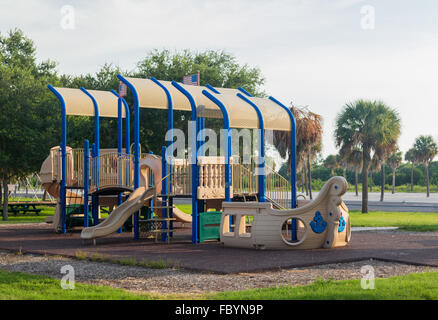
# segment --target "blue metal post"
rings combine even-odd
[[[96,100],[85,88],[81,87],[80,90],[83,92],[92,100],[94,108],[95,113],[94,118],[94,129],[95,133],[94,140],[95,138],[94,146],[95,178],[97,190],[99,189],[99,159],[100,151],[99,120],[99,111],[98,104]],[[99,224],[99,196],[95,195],[93,197],[93,205],[92,203],[93,211],[93,217],[95,225]]]
[[[293,114],[291,110],[273,97],[268,98],[283,108],[288,114],[290,118],[291,124],[291,176],[292,198],[292,202],[291,207],[296,209],[297,205],[297,186],[296,188],[297,180],[297,161],[296,128],[296,122]]]
[[[208,84],[205,86],[213,92],[217,94],[220,94],[220,92],[215,88],[209,84]]]
[[[253,97],[253,95],[251,95],[248,91],[247,92],[244,88],[240,87],[237,89],[242,92],[244,94],[249,97]]]
[[[85,88],[81,87],[80,90],[83,92],[92,100],[94,108],[95,113],[94,118],[94,124],[95,136],[94,138],[95,140],[96,154],[97,158],[100,154],[100,150],[99,123],[99,109],[98,104],[96,100]]]
[[[231,192],[230,188],[232,184],[232,175],[230,163],[231,155],[231,142],[230,122],[228,113],[226,108],[220,100],[219,100],[209,92],[207,90],[203,90],[203,94],[208,98],[220,108],[222,112],[224,120],[225,138],[225,202],[231,202]]]
[[[246,97],[240,93],[236,95],[253,107],[256,112],[259,119],[259,128],[260,132],[259,139],[259,147],[260,157],[261,161],[259,161],[258,166],[259,168],[258,177],[259,187],[258,185],[259,202],[266,202],[265,193],[265,136],[264,121],[263,116],[258,106]]]
[[[118,140],[118,157],[121,157],[123,152],[123,115],[122,106],[123,108],[122,102],[122,98],[119,97],[118,102],[118,137],[117,142]],[[123,200],[122,193],[118,193],[118,205],[120,206],[123,202]],[[119,180],[120,180],[119,184],[121,187],[121,180],[123,173],[119,171]],[[123,227],[121,227],[118,231],[119,234],[123,233]]]
[[[53,92],[60,102],[61,106],[61,142],[60,146],[61,150],[61,166],[62,174],[61,172],[60,195],[61,217],[61,233],[66,235],[66,181],[67,177],[66,172],[66,161],[67,133],[67,117],[66,106],[65,101],[61,94],[52,86],[48,85],[49,90]]]
[[[297,186],[296,188],[297,182],[297,158],[296,151],[297,153],[296,138],[296,123],[295,119],[291,110],[275,98],[271,96],[269,99],[284,109],[288,114],[290,118],[291,124],[291,149],[290,154],[291,152],[291,183],[292,191],[291,189],[292,195],[292,201],[291,208],[297,208]],[[297,234],[297,223],[296,219],[292,219],[292,241],[298,241]]]
[[[121,97],[119,97],[119,94],[114,90],[109,91],[112,93],[122,101],[125,111],[125,152],[128,156],[130,153],[130,112],[129,107],[126,101],[126,100]]]
[[[139,165],[140,161],[139,146],[139,129],[140,125],[139,114],[139,101],[138,94],[134,86],[122,76],[118,75],[117,77],[124,83],[129,87],[133,95],[134,101],[134,189],[139,189],[139,182],[140,170]],[[139,239],[139,214],[138,212],[134,214],[134,239]]]
[[[98,204],[99,200],[97,195],[92,195],[92,214],[94,227],[95,226],[99,224]],[[97,172],[96,153],[96,146],[93,142],[92,147],[92,156],[93,160],[92,163],[93,165],[92,172],[93,179],[95,182],[96,187],[98,184],[98,180],[97,182],[98,177]]]
[[[84,228],[88,228],[89,226],[89,205],[88,207],[89,199],[89,141],[85,139],[84,148],[84,196],[83,194],[84,200]]]
[[[167,178],[165,178],[167,175],[167,168],[166,153],[167,151],[166,147],[162,147],[162,179],[163,177],[162,186],[162,195],[163,193],[162,201],[163,207],[168,205],[167,204],[167,196],[163,196],[166,194],[167,186]],[[168,212],[167,208],[163,208],[162,211],[163,219],[166,219],[167,219],[168,215]],[[168,240],[167,235],[167,233],[163,233],[162,236],[162,241],[165,242]],[[168,227],[167,222],[164,220],[163,223],[163,230],[166,230]]]
[[[194,99],[190,93],[186,90],[180,84],[173,80],[172,85],[177,89],[186,96],[190,103],[192,111],[192,120],[194,128],[193,133],[194,136],[192,140],[192,160],[191,158],[192,166],[192,242],[196,244],[199,243],[199,220],[198,197],[198,187],[199,181],[198,162],[197,155],[199,147],[199,144],[197,140],[197,136],[199,131],[197,124],[197,108],[196,103]]]

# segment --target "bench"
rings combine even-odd
[[[38,217],[42,209],[37,209],[35,204],[19,203],[16,203],[12,204],[8,204],[8,211],[14,214],[14,216],[17,216],[17,214],[22,213],[24,214],[29,213],[35,213]],[[0,211],[3,212],[3,208],[1,208]]]

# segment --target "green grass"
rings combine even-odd
[[[407,212],[388,212],[374,211],[367,214],[363,214],[359,211],[351,211],[350,214],[352,225],[354,227],[397,227],[401,230],[408,231],[416,231],[420,232],[431,231],[438,231],[438,213]]]
[[[105,286],[98,286],[75,283],[75,290],[63,290],[60,285],[60,280],[48,277],[0,270],[0,300],[127,300],[180,299],[187,300],[194,299],[217,300],[307,300],[358,299],[363,300],[384,299],[411,299],[415,300],[424,299],[438,299],[438,272],[431,272],[394,277],[386,279],[376,279],[375,290],[362,290],[360,280],[329,281],[319,280],[310,285],[293,287],[289,286],[218,293],[213,294],[207,293],[200,295],[187,294],[179,295],[155,295],[130,292]]]
[[[438,299],[438,272],[427,272],[429,273],[412,274],[384,279],[375,279],[375,290],[365,290],[361,288],[361,280],[327,281],[320,280],[308,286],[269,288],[241,291],[239,292],[227,292],[211,295],[207,295],[207,299],[232,300],[335,300],[384,300],[395,299],[400,300],[411,299],[415,300],[434,299]]]
[[[0,224],[15,224],[36,223],[41,223],[45,222],[46,217],[49,216],[53,216],[55,211],[55,207],[38,207],[42,209],[38,216],[34,213],[25,213],[27,214],[20,213],[15,216],[11,213],[9,213],[8,220],[9,221],[0,221]]]
[[[136,300],[155,299],[159,298],[151,295],[143,294],[135,294],[119,289],[102,286],[95,286],[76,283],[75,290],[63,290],[60,285],[60,280],[54,279],[49,277],[26,274],[22,273],[10,272],[0,270],[0,300]]]
[[[177,207],[177,208],[183,212],[187,214],[192,214],[192,205],[190,204],[180,204],[175,206]]]

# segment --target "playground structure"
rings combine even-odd
[[[219,231],[216,238],[228,246],[267,249],[316,248],[330,248],[346,245],[350,238],[350,223],[347,209],[340,198],[346,191],[346,180],[338,176],[327,183],[317,200],[306,204],[297,201],[296,178],[296,136],[295,121],[290,110],[273,97],[266,99],[253,97],[243,89],[231,89],[183,85],[176,82],[160,81],[153,79],[125,78],[119,75],[119,79],[129,87],[134,99],[134,154],[130,150],[130,116],[127,102],[115,92],[48,87],[61,102],[62,118],[62,140],[60,146],[52,148],[49,156],[43,164],[40,173],[43,186],[51,195],[59,200],[53,221],[55,230],[62,233],[67,233],[66,217],[69,206],[74,205],[82,206],[83,231],[81,235],[82,239],[94,239],[123,231],[123,225],[132,217],[134,240],[152,232],[160,233],[162,241],[168,241],[175,231],[173,222],[192,223],[192,243],[199,243],[206,228],[213,227]],[[147,108],[168,110],[168,130],[173,137],[173,116],[174,110],[191,112],[193,137],[189,143],[188,158],[175,159],[173,141],[163,148],[161,156],[140,153],[139,125],[140,108]],[[285,179],[265,164],[265,130],[291,131],[291,182]],[[67,146],[67,124],[66,119],[68,115],[92,116],[95,124],[94,143],[91,148],[87,139],[83,149],[72,149]],[[248,161],[243,161],[243,157],[232,154],[230,128],[259,129],[257,156],[250,156]],[[224,119],[224,148],[222,156],[208,156],[205,151],[205,118]],[[101,116],[118,118],[118,149],[99,149],[99,120]],[[192,202],[192,215],[187,215],[174,207],[174,198],[190,198]],[[111,212],[107,219],[101,222],[99,206],[109,206]],[[141,216],[141,212],[146,206],[149,213]],[[125,140],[123,140],[123,119],[125,119]],[[216,227],[214,215],[220,218]]]

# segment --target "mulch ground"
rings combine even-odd
[[[80,238],[80,232],[63,235],[54,234],[49,225],[41,224],[32,225],[0,225],[0,250],[16,251],[20,250],[26,253],[57,255],[74,257],[79,250],[89,256],[96,253],[112,259],[134,258],[138,261],[151,261],[166,260],[179,267],[192,270],[225,274],[252,272],[280,269],[287,269],[319,265],[350,262],[371,259],[417,265],[438,267],[438,233],[384,232],[359,232],[353,233],[351,242],[347,247],[334,249],[275,251],[260,251],[245,249],[227,248],[217,242],[195,245],[181,240],[168,244],[155,243],[150,240],[133,241],[131,234],[116,235],[103,239],[99,239],[95,247],[89,242],[84,244]],[[190,230],[185,229],[186,235]]]

